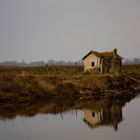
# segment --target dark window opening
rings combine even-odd
[[[95,113],[93,111],[92,113],[92,117],[95,117]]]
[[[91,66],[94,67],[95,65],[94,61],[93,63],[92,61]]]

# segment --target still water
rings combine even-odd
[[[67,105],[61,102],[60,103],[52,102],[46,104],[39,104],[35,106],[31,105],[29,106],[25,105],[16,107],[11,105],[6,105],[0,109],[0,140],[94,140],[92,139],[99,140],[140,140],[140,97],[138,97],[127,101],[119,101],[111,102],[107,100],[101,101],[86,101],[79,102],[77,101],[73,103],[67,102]]]

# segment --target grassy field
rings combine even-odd
[[[138,87],[139,86],[140,72],[140,65],[123,65],[122,68],[122,72],[120,75],[108,74],[88,74],[83,72],[83,67],[81,66],[53,66],[31,67],[11,67],[5,66],[7,67],[1,66],[0,69],[0,102],[16,102],[14,101],[23,102],[27,102],[32,100],[43,99],[52,97],[57,96],[75,96],[77,97],[82,95],[80,94],[87,95],[84,93],[86,93],[90,92],[93,96],[93,91],[104,92],[104,91],[119,90],[133,89]]]
[[[17,101],[17,100],[21,102],[33,100],[41,98],[47,98],[53,96],[61,95],[69,95],[67,94],[74,95],[72,94],[76,95],[75,93],[77,92],[73,84],[73,82],[74,82],[82,76],[83,72],[83,67],[77,66],[78,67],[72,66],[46,66],[42,67],[0,67],[0,100],[1,102],[6,101],[10,102],[13,101]]]
[[[129,74],[133,74],[140,75],[140,65],[122,65],[122,73]]]

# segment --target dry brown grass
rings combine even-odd
[[[55,90],[55,86],[53,84],[49,83],[46,81],[40,80],[39,82],[39,86],[46,92],[53,92]]]
[[[104,91],[110,89],[116,89],[120,90],[127,89],[131,88],[135,83],[133,80],[126,77],[125,74],[129,74],[135,78],[139,78],[140,76],[140,66],[123,66],[122,74],[115,76],[112,74],[102,74],[104,75],[98,74],[83,74],[81,71],[81,66],[80,68],[70,67],[50,67],[44,68],[46,67],[32,68],[19,68],[17,67],[13,69],[11,68],[7,68],[6,70],[6,67],[2,68],[0,66],[0,101],[24,101],[33,100],[41,98],[43,99],[54,96],[79,96],[81,89],[84,90],[88,90],[86,89],[93,91],[91,92],[99,90]]]

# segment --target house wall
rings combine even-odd
[[[89,71],[93,69],[101,67],[100,66],[100,58],[94,55],[95,54],[90,54],[89,56],[84,59],[84,69],[85,73],[87,71]],[[94,62],[94,68],[91,63]]]
[[[112,60],[110,71],[110,72],[119,73],[121,72],[122,60],[121,59],[117,59],[114,61]]]
[[[111,63],[111,59],[106,57],[104,57],[103,59],[102,57],[101,64],[101,70],[100,68],[101,72],[100,70],[101,73],[106,73],[110,72]]]
[[[84,119],[93,126],[96,126],[96,124],[100,124],[102,120],[102,111],[96,111],[88,110],[84,110]],[[93,116],[93,114],[94,114],[94,115]]]
[[[101,59],[101,63],[100,70],[101,73],[110,73],[108,72],[115,73],[120,73],[121,72],[122,60],[123,59],[115,59],[115,60],[111,58],[110,58],[105,57]]]

